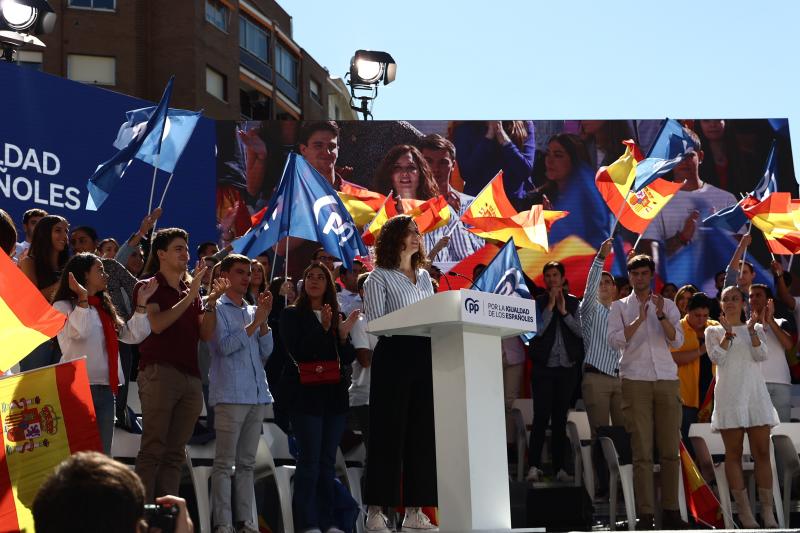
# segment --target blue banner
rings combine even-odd
[[[113,143],[128,111],[148,106],[152,103],[96,87],[56,77],[13,64],[0,62],[0,85],[3,97],[0,101],[0,206],[10,214],[20,230],[23,212],[34,207],[66,217],[72,227],[86,225],[96,228],[100,238],[113,237],[122,241],[137,230],[147,212],[154,167],[136,159],[106,202],[96,211],[87,210],[88,198],[87,181],[101,163],[118,152]],[[157,227],[180,226],[189,232],[193,243],[218,240],[215,224],[215,130],[213,121],[201,118],[177,166],[164,202],[164,212]],[[157,177],[154,203],[158,203],[169,175],[160,170]]]

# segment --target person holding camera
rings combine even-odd
[[[194,529],[184,499],[170,495],[156,498],[157,505],[145,505],[145,490],[140,478],[127,466],[103,454],[96,452],[78,452],[62,462],[40,487],[32,506],[35,529],[37,533],[70,533],[78,531],[82,533],[145,533],[149,531],[160,531],[164,533],[192,533]]]

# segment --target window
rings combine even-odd
[[[105,10],[115,10],[115,4],[116,0],[69,0],[69,6],[74,7],[90,9]]]
[[[322,104],[321,91],[321,87],[319,83],[313,79],[309,79],[309,91],[312,99],[321,105]]]
[[[298,60],[289,50],[279,43],[276,43],[276,69],[279,74],[294,87],[297,87],[297,82]]]
[[[227,80],[225,75],[218,72],[210,67],[206,67],[206,91],[220,100],[226,102],[228,101],[227,92]]]
[[[258,91],[253,90],[247,91],[240,88],[240,111],[242,116],[248,120],[269,120],[272,106],[271,99]]]
[[[24,67],[42,71],[43,53],[36,51],[27,51],[24,50],[17,52],[17,64]]]
[[[265,63],[269,63],[269,32],[246,16],[240,16],[240,33],[239,33],[240,47],[246,50]]]
[[[222,31],[227,33],[230,14],[228,7],[217,0],[206,0],[205,5],[205,17],[208,22]]]
[[[115,77],[116,61],[114,57],[110,57],[70,54],[67,59],[67,77],[72,80],[91,84],[106,85],[114,86],[116,82]]]

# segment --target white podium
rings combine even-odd
[[[443,292],[370,322],[367,329],[375,335],[414,335],[431,337],[439,514],[440,530],[444,532],[483,531],[511,531],[508,467],[505,436],[504,398],[500,339],[536,329],[535,303],[531,300],[470,290]]]

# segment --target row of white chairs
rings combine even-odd
[[[273,415],[271,405],[264,422],[256,456],[256,465],[254,475],[254,482],[271,477],[276,484],[284,533],[294,533],[292,505],[292,481],[295,470],[295,458],[290,454],[288,436],[271,420]],[[215,452],[215,439],[205,444],[190,444],[186,446],[186,461],[196,498],[199,518],[198,530],[202,533],[211,532],[211,523],[210,480]],[[347,462],[341,450],[337,451],[336,473],[346,486],[355,500],[361,507],[361,480],[364,470],[363,466],[365,451],[363,444],[349,454]],[[134,465],[141,443],[141,436],[115,427],[111,456],[129,465]],[[130,382],[128,404],[137,416],[141,416],[141,409],[136,382]],[[357,533],[363,533],[363,521],[360,516],[357,525]],[[253,523],[258,523],[255,501]],[[201,415],[201,419],[205,417],[205,406]]]

